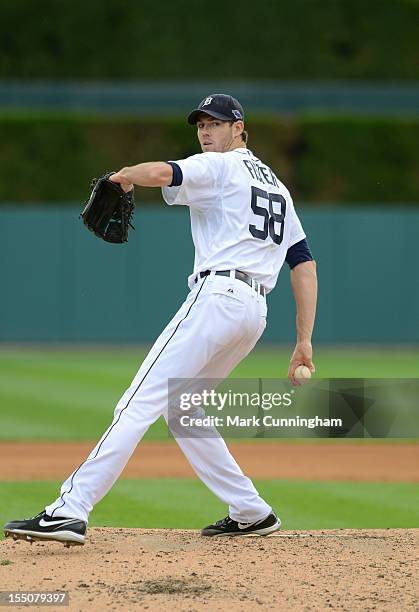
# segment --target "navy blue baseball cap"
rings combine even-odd
[[[198,114],[205,113],[215,118],[225,121],[233,121],[244,120],[244,112],[242,107],[238,100],[229,95],[223,94],[213,94],[206,97],[200,102],[199,106],[190,113],[188,117],[188,123],[192,125],[197,123]]]

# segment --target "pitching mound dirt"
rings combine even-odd
[[[57,543],[27,543],[8,540],[0,542],[0,590],[69,591],[70,606],[60,610],[125,610],[146,609],[152,611],[172,610],[193,611],[253,611],[258,609],[291,610],[322,610],[330,608],[351,612],[355,610],[404,611],[417,610],[419,589],[417,556],[419,540],[419,529],[401,530],[343,530],[300,532],[284,531],[270,537],[224,538],[202,538],[197,531],[91,528],[86,546],[67,549]]]

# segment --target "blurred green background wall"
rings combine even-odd
[[[335,206],[350,202],[374,203],[377,210],[401,202],[415,206],[419,200],[419,117],[331,116],[260,117],[249,115],[246,124],[250,133],[249,146],[255,154],[269,164],[290,190],[296,202],[303,200],[321,204],[332,202]],[[37,115],[0,116],[0,173],[3,179],[0,183],[0,200],[34,202],[83,202],[87,195],[91,177],[102,175],[106,171],[142,161],[180,159],[199,152],[195,129],[185,123],[186,108],[182,117],[155,119],[136,117],[105,117]],[[144,202],[160,202],[160,191],[155,189],[140,189],[137,197]],[[190,107],[199,102],[199,98],[190,100]],[[235,93],[233,84],[228,90]]]
[[[0,39],[0,73],[4,78],[81,79],[195,79],[204,80],[213,78],[288,79],[418,79],[417,64],[419,7],[416,0],[278,0],[242,0],[238,3],[213,0],[209,6],[192,0],[162,1],[146,0],[74,0],[70,3],[66,0],[14,0],[0,3],[0,18],[4,31]]]
[[[419,232],[419,0],[263,0],[229,4],[216,0],[207,8],[191,0],[153,2],[148,0],[37,1],[0,2],[0,241],[0,341],[152,341],[184,298],[193,255],[187,212],[163,207],[159,190],[137,190],[136,227],[127,246],[117,247],[100,242],[84,229],[77,217],[88,194],[91,178],[111,169],[146,160],[183,158],[198,151],[194,130],[184,122],[186,114],[203,96],[220,90],[238,96],[245,106],[250,149],[273,168],[290,190],[303,221],[319,266],[320,293],[316,340],[327,342],[419,342],[418,236]],[[282,270],[278,289],[270,296],[270,320],[265,340],[287,342],[293,340],[294,318],[288,270]]]
[[[187,291],[186,277],[192,271],[193,253],[187,210],[168,208],[141,208],[136,212],[135,228],[127,245],[108,245],[87,232],[78,218],[79,209],[54,207],[34,210],[19,210],[15,207],[0,209],[3,238],[0,246],[2,298],[0,302],[0,339],[8,341],[153,341],[184,299]],[[419,284],[417,280],[417,228],[419,224],[419,210],[399,212],[385,210],[377,214],[373,209],[312,210],[307,206],[299,212],[319,267],[320,299],[315,338],[317,342],[419,342],[417,315],[419,311]],[[292,342],[295,336],[294,311],[288,268],[285,264],[276,289],[269,297],[269,324],[264,336],[265,341]]]

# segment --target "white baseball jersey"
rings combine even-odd
[[[248,148],[240,148],[224,153],[210,152],[194,155],[186,159],[176,161],[183,174],[182,185],[162,188],[164,200],[169,204],[189,205],[193,240],[195,247],[194,271],[187,279],[191,288],[197,273],[206,270],[239,270],[247,273],[271,291],[274,287],[289,248],[306,237],[294,207],[293,202],[288,190],[278,179],[270,168],[256,157]]]

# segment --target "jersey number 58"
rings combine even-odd
[[[252,185],[251,192],[251,207],[255,215],[262,217],[264,221],[263,229],[258,229],[254,224],[249,224],[249,232],[257,239],[265,240],[269,235],[274,242],[279,245],[282,243],[283,237],[286,208],[286,200],[282,195],[274,193],[269,193]],[[280,204],[280,212],[274,212],[274,203]],[[275,223],[280,224],[279,235],[275,231]],[[258,198],[260,203],[263,205],[258,205]]]

